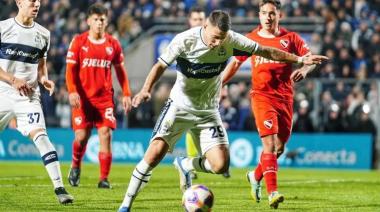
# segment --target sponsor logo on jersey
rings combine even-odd
[[[34,59],[38,57],[39,55],[38,51],[37,53],[24,52],[23,50],[20,50],[8,48],[5,50],[5,54],[14,56],[18,56]]]
[[[287,48],[289,44],[289,41],[287,40],[282,39],[281,38],[280,43],[283,48]]]
[[[88,47],[82,46],[82,50],[85,50],[83,51],[88,52]]]
[[[265,127],[268,129],[271,129],[273,125],[273,121],[270,119],[268,120],[266,120],[263,122]]]
[[[107,55],[112,55],[113,51],[113,48],[111,47],[106,47],[106,51]]]
[[[109,60],[99,59],[85,58],[82,63],[82,68],[91,67],[106,68],[110,68],[111,66],[111,61]]]
[[[222,57],[226,56],[226,51],[224,47],[222,45],[219,49],[218,54],[218,56]]]
[[[255,67],[259,66],[257,65],[266,64],[279,64],[282,62],[272,60],[259,56],[255,56]]]

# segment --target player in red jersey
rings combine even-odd
[[[261,179],[265,178],[266,186],[269,197],[269,203],[272,208],[277,208],[280,202],[284,202],[284,196],[277,191],[277,172],[278,168],[277,159],[284,151],[284,146],[290,137],[292,125],[293,107],[293,81],[297,82],[305,78],[307,74],[315,68],[315,65],[305,65],[300,68],[292,71],[292,64],[274,61],[253,54],[251,58],[252,68],[252,76],[251,105],[255,120],[263,145],[263,151],[260,158],[260,162],[254,171],[246,173],[252,188],[252,196],[258,203],[261,198]],[[279,26],[281,4],[279,0],[261,0],[259,6],[260,6],[259,17],[261,25],[246,35],[246,36],[262,45],[270,46],[303,57],[311,55],[310,50],[302,39],[297,33],[291,32]],[[226,67],[223,79],[224,84],[231,78],[248,56],[237,57]]]
[[[80,178],[80,173],[81,161],[86,149],[87,142],[91,134],[91,129],[96,126],[99,137],[100,145],[99,153],[100,175],[99,188],[111,188],[110,184],[107,179],[110,171],[112,159],[111,143],[112,135],[112,130],[116,128],[116,121],[114,116],[113,87],[111,71],[111,66],[113,65],[124,95],[122,102],[124,108],[127,113],[131,108],[131,92],[129,86],[127,74],[123,64],[124,60],[123,53],[119,42],[109,34],[105,33],[105,29],[107,25],[107,10],[102,4],[94,4],[89,7],[87,14],[88,15],[87,22],[90,30],[74,37],[69,48],[67,55],[66,82],[69,93],[69,100],[72,107],[72,124],[75,134],[75,139],[73,143],[73,148],[72,163],[69,176],[69,183],[73,186],[78,186]]]

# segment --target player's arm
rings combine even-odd
[[[33,91],[33,89],[25,80],[17,78],[9,73],[8,73],[1,68],[0,69],[0,80],[5,82],[9,84],[13,87],[18,90],[21,96],[26,96],[30,95]]]
[[[114,66],[117,78],[122,89],[123,93],[122,103],[124,108],[125,112],[129,112],[130,111],[132,106],[131,101],[131,92],[126,68],[125,68],[123,63],[122,63],[114,65]]]
[[[74,37],[69,47],[66,58],[66,72],[65,76],[66,80],[66,84],[69,95],[69,101],[70,105],[74,108],[79,108],[80,106],[80,97],[77,90],[77,83],[80,83],[79,74],[79,65],[80,63],[78,53],[79,55],[79,51],[77,47],[76,41],[76,37]]]
[[[55,83],[51,80],[48,79],[48,75],[47,64],[46,58],[44,57],[39,60],[38,67],[38,82],[39,82],[43,85],[45,89],[49,91],[49,92],[50,97],[53,93],[55,88]]]
[[[162,75],[167,67],[167,65],[159,61],[153,66],[146,79],[142,88],[139,93],[135,95],[132,101],[133,108],[134,107],[136,107],[143,102],[150,100],[151,96],[151,92],[154,85]]]
[[[231,79],[235,74],[238,70],[243,62],[249,57],[245,56],[237,56],[239,57],[234,57],[228,64],[225,68],[223,72],[222,81],[223,87],[228,81],[232,80]]]
[[[290,77],[293,81],[294,82],[298,82],[304,79],[310,73],[315,69],[316,65],[314,64],[312,65],[304,65],[301,67],[293,71]],[[311,53],[309,53],[304,56],[308,56],[312,54]]]
[[[295,63],[307,65],[320,64],[324,61],[328,59],[328,57],[320,55],[310,55],[302,57],[300,57],[294,54],[288,53],[279,49],[273,48],[274,47],[262,46],[258,46],[257,50],[253,54],[258,55],[272,60],[284,62],[289,63]]]

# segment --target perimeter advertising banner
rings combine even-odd
[[[281,167],[331,168],[370,169],[372,165],[372,160],[373,148],[371,135],[367,134],[293,134],[282,157],[278,160]],[[112,146],[114,162],[127,163],[136,163],[142,158],[149,142],[152,131],[147,129],[135,130],[116,130],[113,134],[113,139]],[[257,133],[249,132],[229,132],[231,163],[231,167],[250,167],[257,164],[262,148]],[[6,130],[0,134],[0,161],[9,161],[26,160],[36,161],[40,160],[40,155],[33,143],[14,130]],[[48,129],[48,133],[56,148],[61,161],[70,161],[72,152],[72,141],[74,137],[73,132],[68,129]],[[84,160],[87,161],[97,163],[98,161],[99,140],[97,135],[93,134],[90,138]],[[173,152],[164,158],[163,163],[171,164],[175,156],[185,156],[186,154],[184,138],[180,138]]]

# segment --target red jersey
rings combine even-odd
[[[293,101],[293,83],[290,77],[292,70],[292,64],[290,63],[279,62],[264,58],[260,56],[253,55],[251,56],[252,72],[252,87],[251,94],[257,94],[281,100],[289,101]],[[262,37],[257,33],[262,27],[258,27],[246,35],[249,38],[264,46],[268,46],[301,56],[305,55],[310,52],[310,51],[307,45],[297,33],[288,31],[281,27],[279,35],[273,38],[266,38]],[[246,56],[239,56],[235,58],[242,62],[249,58]]]
[[[73,65],[73,71],[69,74],[77,75],[71,78],[77,80],[66,80],[69,93],[76,92],[83,98],[80,99],[87,99],[95,103],[100,102],[105,98],[113,100],[113,91],[111,66],[123,63],[124,59],[123,53],[120,45],[118,41],[110,35],[106,34],[104,39],[100,41],[94,41],[89,38],[89,33],[86,32],[74,37],[71,43],[67,54],[66,61],[68,65]],[[129,85],[122,85],[124,93],[128,93],[129,91]],[[127,86],[127,89],[123,87]]]

